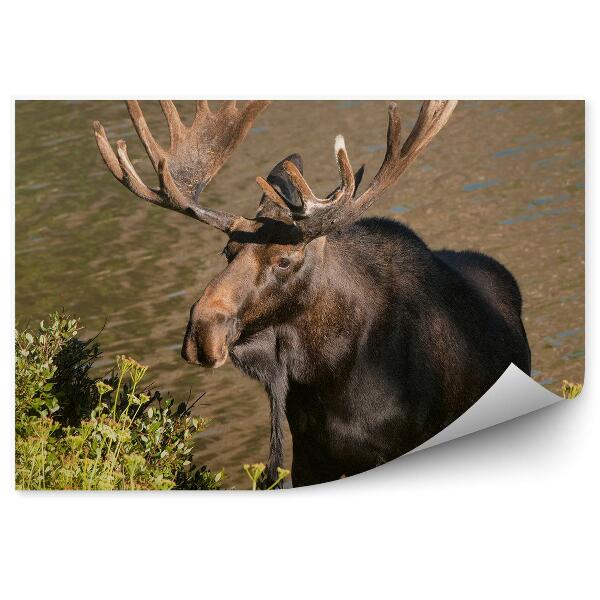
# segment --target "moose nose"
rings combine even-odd
[[[188,362],[210,368],[217,368],[223,365],[228,357],[228,345],[235,330],[236,320],[222,314],[215,314],[207,318],[194,318],[192,310],[192,317],[189,322],[183,342],[181,354],[184,360]]]

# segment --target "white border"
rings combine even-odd
[[[598,263],[597,223],[591,167],[599,132],[596,123],[598,34],[593,2],[412,2],[246,2],[70,2],[4,3],[2,22],[2,200],[2,357],[2,513],[1,534],[3,576],[0,587],[6,597],[75,598],[137,597],[160,598],[188,595],[332,597],[588,598],[597,596],[598,476],[600,405],[596,372],[598,328],[596,282],[588,265]],[[18,97],[75,98],[156,97],[165,93],[173,97],[195,97],[360,98],[364,97],[585,98],[587,102],[587,266],[586,387],[581,398],[409,457],[337,485],[273,494],[18,494],[12,491],[12,432],[13,224],[13,98]]]

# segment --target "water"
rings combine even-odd
[[[183,216],[151,206],[128,192],[108,173],[97,152],[90,122],[100,118],[111,140],[125,138],[137,171],[153,184],[152,170],[121,102],[18,102],[16,108],[16,309],[18,324],[35,323],[59,306],[81,317],[90,336],[106,325],[101,337],[104,354],[98,373],[113,363],[116,354],[129,354],[148,366],[157,386],[181,399],[207,392],[195,409],[213,424],[198,440],[198,462],[229,471],[231,486],[245,484],[241,463],[266,460],[268,450],[268,406],[262,386],[238,373],[230,364],[212,372],[185,364],[178,354],[191,306],[210,279],[226,265],[220,253],[226,239],[219,232]],[[535,378],[556,393],[563,379],[583,381],[584,362],[584,105],[580,102],[477,102],[461,101],[446,128],[392,190],[368,212],[399,219],[415,229],[432,248],[474,249],[494,255],[514,273],[524,296],[524,320],[532,349]],[[383,156],[388,113],[384,102],[275,102],[258,120],[244,143],[203,194],[204,203],[252,217],[260,194],[254,180],[291,151],[303,154],[308,181],[318,193],[327,193],[338,183],[332,145],[336,133],[343,133],[354,167],[367,163],[366,181],[373,176]],[[143,103],[149,124],[161,142],[166,143],[168,133],[157,104]],[[399,103],[406,131],[416,118],[419,102]],[[193,115],[192,103],[179,103],[184,119]]]

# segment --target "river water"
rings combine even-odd
[[[95,372],[106,370],[118,354],[126,354],[149,366],[155,386],[181,400],[206,392],[195,411],[212,420],[211,427],[198,438],[197,462],[228,471],[230,486],[245,486],[242,463],[267,460],[269,434],[267,399],[261,387],[228,364],[214,371],[185,364],[179,354],[190,308],[210,279],[226,265],[220,253],[225,242],[223,234],[184,216],[149,205],[125,190],[107,171],[97,151],[91,126],[93,119],[101,119],[111,140],[125,139],[137,171],[154,186],[153,173],[121,101],[21,101],[16,103],[16,312],[18,324],[34,323],[59,307],[81,317],[87,335],[93,335],[107,322],[100,339],[105,353]],[[389,193],[370,209],[369,214],[391,217],[410,225],[432,248],[473,249],[491,254],[510,269],[520,284],[524,300],[524,320],[532,350],[534,378],[553,391],[559,391],[562,380],[584,381],[584,102],[524,101],[461,101],[445,129]],[[332,145],[335,135],[343,132],[354,167],[367,163],[366,180],[373,176],[384,155],[387,113],[384,101],[276,101],[257,120],[246,140],[202,195],[205,204],[252,217],[260,195],[253,178],[266,175],[273,164],[293,151],[303,154],[307,179],[317,193],[327,193],[338,183]],[[147,120],[160,141],[166,144],[167,130],[157,103],[144,102]],[[399,102],[406,134],[416,119],[419,102]],[[179,102],[184,121],[193,115],[193,103]]]

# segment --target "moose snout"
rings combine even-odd
[[[237,319],[218,313],[210,315],[194,315],[194,307],[191,312],[191,317],[184,337],[181,354],[184,360],[188,362],[210,368],[217,368],[223,365],[228,357],[228,347],[236,332],[237,324]]]

